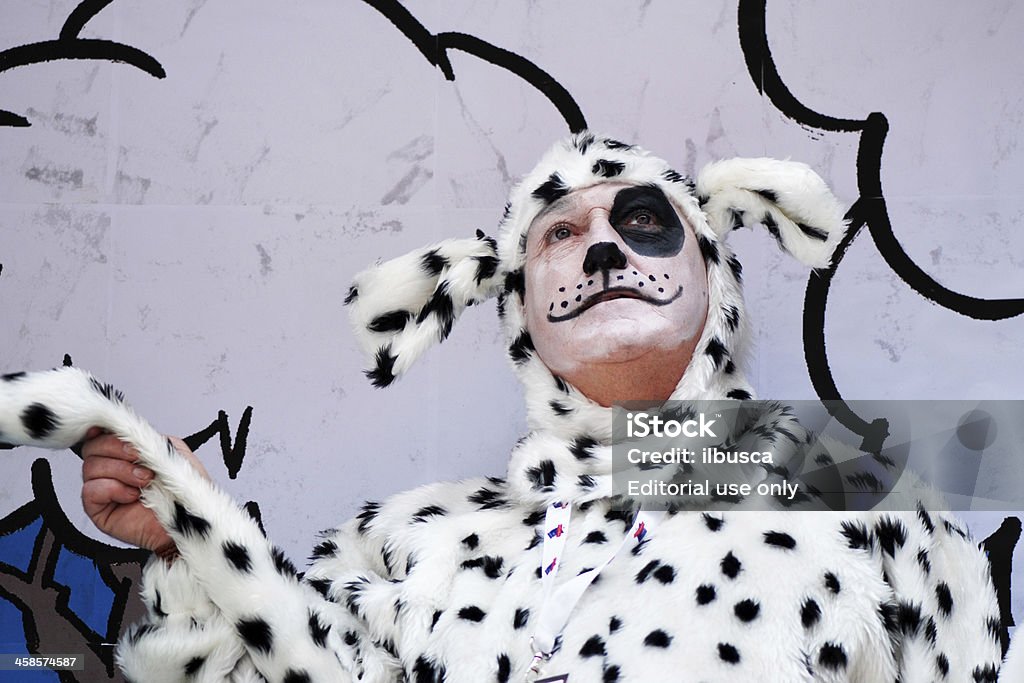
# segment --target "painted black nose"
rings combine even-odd
[[[599,271],[606,271],[614,269],[625,269],[627,262],[626,257],[617,244],[610,242],[601,242],[592,245],[587,251],[583,265],[584,273],[589,276]]]

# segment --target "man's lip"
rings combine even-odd
[[[559,322],[575,318],[598,303],[624,298],[641,300],[655,306],[663,306],[671,303],[681,296],[683,289],[681,284],[672,295],[666,299],[657,299],[646,294],[638,289],[623,287],[615,287],[603,290],[590,296],[571,311],[563,315],[554,315],[550,313],[546,316],[549,322]]]

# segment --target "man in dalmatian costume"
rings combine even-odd
[[[119,645],[118,662],[131,681],[364,681],[461,682],[542,680],[653,683],[664,681],[918,682],[1024,680],[1019,664],[1001,664],[998,609],[986,559],[957,521],[918,505],[917,512],[683,512],[650,518],[611,491],[611,402],[630,399],[748,399],[753,391],[739,370],[745,333],[740,264],[724,242],[732,228],[762,224],[784,250],[811,267],[825,267],[845,228],[840,208],[819,177],[801,163],[739,158],[709,165],[694,183],[638,147],[583,132],[557,144],[512,192],[497,241],[486,236],[452,239],[375,266],[357,276],[347,298],[358,337],[374,360],[367,374],[377,387],[393,383],[430,346],[445,339],[464,308],[496,295],[511,362],[526,388],[529,432],[512,450],[507,476],[427,485],[366,506],[356,518],[325,536],[302,576],[239,506],[196,469],[192,455],[136,417],[113,390],[75,368],[6,376],[0,383],[0,441],[63,448],[86,439],[83,495],[91,516],[108,532],[158,551],[144,573],[145,623],[129,628]],[[768,408],[744,429],[767,448],[807,436],[784,407]]]

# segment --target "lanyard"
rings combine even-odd
[[[545,534],[542,553],[542,602],[531,641],[534,657],[527,675],[527,680],[538,674],[544,661],[550,658],[556,640],[563,630],[573,610],[586,590],[609,563],[627,546],[631,548],[651,537],[657,524],[665,514],[661,512],[638,512],[631,528],[622,541],[599,565],[572,578],[555,587],[555,578],[559,570],[567,537],[571,514],[571,503],[555,502],[548,507],[545,518]]]

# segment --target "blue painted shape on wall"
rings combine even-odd
[[[101,578],[96,563],[92,560],[62,548],[58,557],[54,572],[54,581],[70,588],[68,606],[83,622],[97,633],[105,634],[114,599],[114,594]]]
[[[0,535],[0,561],[13,567],[22,572],[28,571],[34,544],[42,524],[42,519],[38,517],[26,526],[7,535]]]
[[[14,654],[28,654],[25,644],[25,638],[22,623],[22,616],[19,610],[6,600],[0,599],[0,652]],[[51,671],[0,671],[0,683],[60,683],[57,674]]]

